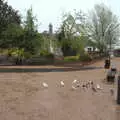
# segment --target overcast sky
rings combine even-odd
[[[41,23],[41,26],[40,24],[39,29],[41,32],[45,30],[48,30],[48,24],[51,22],[53,25],[55,31],[58,27],[59,27],[61,19],[62,12],[66,11],[66,12],[74,10],[72,9],[81,10],[79,9],[83,10],[85,12],[93,8],[94,4],[99,3],[104,3],[109,7],[111,8],[113,12],[119,16],[120,16],[120,0],[7,0],[9,5],[12,5],[12,7],[20,11],[20,13],[24,16],[26,12],[26,11],[32,4],[33,10],[34,15],[36,15],[39,23]]]

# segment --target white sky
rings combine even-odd
[[[62,12],[66,11],[66,12],[74,10],[72,9],[81,10],[79,9],[83,10],[85,12],[93,8],[94,4],[103,2],[104,3],[113,10],[113,12],[119,16],[120,16],[120,1],[118,0],[4,0],[9,2],[7,3],[12,6],[14,8],[20,11],[20,13],[24,16],[26,12],[26,11],[32,4],[33,10],[34,15],[36,15],[39,23],[41,23],[41,25],[39,27],[40,32],[45,31],[43,30],[48,30],[48,26],[50,22],[53,24],[53,29],[55,30],[59,27],[61,19]]]

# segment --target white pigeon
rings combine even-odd
[[[92,81],[90,80],[89,79],[88,84],[91,85]]]
[[[72,84],[76,89],[76,87],[80,87],[80,82],[78,80],[74,80],[72,83]]]
[[[76,78],[72,83],[72,84],[77,83],[77,82]]]
[[[98,83],[96,86],[97,89],[102,90],[102,89]]]
[[[76,90],[77,88],[73,86],[72,85],[72,90]]]
[[[48,84],[44,82],[42,84],[44,88],[48,88]]]
[[[65,86],[64,81],[60,81],[61,86],[64,87]]]

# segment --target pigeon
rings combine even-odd
[[[74,80],[72,83],[72,85],[76,87],[80,87],[80,82],[78,80]]]
[[[77,84],[76,87],[80,87],[80,84]]]
[[[86,83],[86,88],[89,88],[90,86],[89,82]]]
[[[77,80],[74,80],[72,83],[72,84],[77,83]]]
[[[93,81],[89,80],[87,84],[87,86],[91,87],[92,84],[93,86]]]
[[[92,82],[93,81],[89,80],[88,83],[91,84]]]
[[[86,88],[89,88],[90,87],[90,83],[88,81],[86,84]]]
[[[73,86],[72,85],[72,90],[76,90],[77,88]]]
[[[48,84],[44,82],[42,84],[44,88],[48,88]]]
[[[92,80],[91,83],[92,86],[94,84]]]
[[[87,85],[83,84],[82,87],[85,88],[86,86]]]
[[[64,81],[61,81],[60,83],[63,88],[65,86]]]
[[[102,89],[98,83],[96,86],[96,87],[98,90],[102,90]]]
[[[97,92],[96,88],[92,85],[92,88],[93,92]]]
[[[86,84],[83,84],[82,87],[85,91],[85,88],[87,88]]]

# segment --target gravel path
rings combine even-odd
[[[109,85],[103,82],[103,81],[105,77],[104,69],[101,68],[103,65],[104,61],[101,61],[94,64],[90,65],[91,67],[93,66],[100,67],[101,69],[90,69],[73,71],[59,72],[44,72],[10,73],[0,73],[0,120],[120,120],[120,107],[116,105],[115,100],[114,102],[114,97],[110,95],[110,93],[109,89],[114,87],[112,86],[114,85]],[[80,80],[80,84],[84,83],[89,80],[93,80],[96,85],[98,82],[103,89],[96,92],[93,92],[91,88],[90,88],[83,90],[81,87],[76,90],[72,90],[71,85],[71,84],[74,79]],[[116,58],[112,61],[115,62],[119,70],[120,68],[120,58]],[[44,89],[41,82],[45,82],[49,84],[48,88]],[[60,81],[64,79],[65,87],[60,87]],[[48,68],[48,66],[45,67]]]

